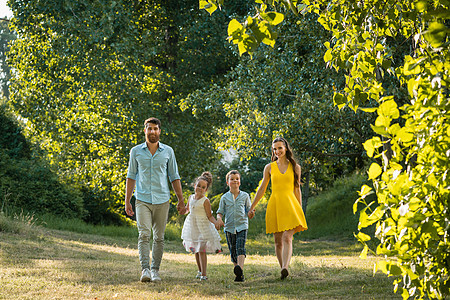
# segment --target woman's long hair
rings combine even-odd
[[[291,164],[292,164],[294,173],[294,185],[295,187],[299,187],[299,174],[297,174],[296,169],[297,162],[294,158],[293,153],[287,141],[287,140],[282,137],[278,137],[273,140],[272,145],[277,142],[283,142],[285,146],[286,150],[286,157]],[[271,158],[272,162],[276,161],[278,159],[276,156],[272,146],[272,154]]]

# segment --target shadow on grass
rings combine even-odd
[[[122,298],[133,299],[156,298],[164,299],[183,298],[227,298],[260,299],[315,299],[319,298],[348,299],[372,299],[401,298],[392,292],[392,280],[381,274],[372,275],[372,269],[364,266],[346,265],[350,261],[358,259],[359,250],[354,244],[325,241],[295,241],[293,258],[290,270],[290,275],[286,280],[280,281],[278,263],[274,256],[273,241],[269,238],[248,241],[248,256],[245,267],[246,282],[235,284],[232,268],[225,244],[223,254],[208,255],[208,281],[200,282],[194,278],[197,270],[194,255],[186,254],[180,242],[167,242],[160,272],[164,282],[158,283],[139,283],[140,269],[135,237],[119,239],[37,228],[26,235],[0,233],[0,279],[3,291],[18,294],[37,295],[41,298],[50,298],[64,295],[68,298]],[[41,286],[54,287],[47,290]]]

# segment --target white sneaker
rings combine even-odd
[[[151,279],[150,270],[148,268],[144,268],[146,269],[142,270],[142,274],[140,280],[142,282],[147,282],[151,281]]]
[[[208,277],[206,276],[200,276],[200,281],[204,281],[208,280]]]
[[[159,271],[157,270],[152,269],[151,272],[151,280],[154,281],[161,281],[161,279],[159,275]]]
[[[200,278],[202,275],[203,274],[199,271],[198,270],[196,277],[194,278],[199,279],[200,279]]]

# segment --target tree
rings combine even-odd
[[[130,147],[143,142],[143,121],[152,115],[161,119],[163,124],[162,141],[174,147],[177,157],[182,178],[188,182],[216,160],[217,153],[212,145],[212,135],[202,120],[195,119],[189,111],[182,112],[178,106],[180,100],[191,91],[218,78],[234,64],[235,56],[225,45],[221,31],[227,17],[219,16],[213,19],[214,27],[206,20],[207,14],[196,9],[197,1],[135,1],[131,0],[71,1],[40,0],[36,1],[10,1],[10,6],[14,13],[13,26],[19,37],[13,45],[9,55],[14,69],[11,100],[16,112],[27,120],[28,136],[43,146],[51,163],[57,166],[65,180],[74,184],[84,191],[85,204],[89,209],[88,221],[105,223],[117,221],[117,213],[123,209],[124,185]],[[210,40],[199,37],[194,33],[208,31],[217,38]]]
[[[349,108],[340,110],[329,101],[333,94],[333,89],[343,88],[344,76],[326,68],[321,54],[325,51],[324,42],[330,38],[330,34],[310,15],[299,22],[292,13],[286,17],[281,30],[283,34],[279,36],[273,48],[269,47],[261,47],[253,53],[253,59],[242,57],[239,64],[228,73],[224,84],[217,84],[208,89],[196,91],[186,99],[185,105],[191,108],[196,116],[210,120],[215,126],[219,139],[219,147],[223,149],[235,148],[243,160],[254,158],[270,158],[270,143],[276,135],[282,135],[288,139],[302,167],[304,186],[304,210],[307,204],[309,183],[317,190],[326,188],[336,177],[346,175],[362,165],[365,158],[362,143],[371,136],[370,122],[375,120],[361,112],[354,114]],[[260,167],[258,178],[263,175]]]
[[[9,83],[11,76],[10,72],[10,68],[7,62],[7,53],[9,50],[9,45],[16,37],[9,29],[9,19],[0,19],[0,90],[1,94],[0,95],[9,100]]]
[[[450,107],[449,86],[450,57],[449,52],[449,27],[450,9],[448,1],[379,1],[375,0],[363,1],[318,0],[314,1],[270,1],[256,0],[260,5],[258,12],[242,23],[234,19],[229,23],[228,32],[230,40],[239,46],[240,53],[248,52],[252,55],[260,43],[272,45],[275,38],[274,26],[283,20],[283,6],[296,14],[300,12],[314,12],[323,26],[333,34],[323,58],[328,65],[338,70],[344,69],[347,73],[344,88],[333,95],[334,103],[340,108],[347,106],[356,111],[360,109],[377,114],[375,122],[372,126],[375,136],[363,143],[368,155],[376,160],[369,169],[369,179],[373,180],[378,203],[366,203],[365,198],[372,190],[364,185],[354,206],[354,212],[361,202],[364,207],[360,214],[359,231],[374,223],[379,244],[376,251],[386,258],[377,264],[377,268],[390,276],[396,276],[394,289],[402,294],[403,298],[416,297],[444,298],[450,294],[449,269],[450,265],[449,240],[449,179],[447,175],[449,167],[450,141],[449,111]],[[199,4],[211,12],[225,1],[203,0]],[[360,231],[356,237],[365,244],[361,257],[365,256],[369,248],[366,243],[372,238]],[[398,40],[409,45],[408,50],[398,53]],[[376,107],[368,109],[360,108],[369,101],[376,101]],[[407,88],[408,94],[401,93],[402,88]]]

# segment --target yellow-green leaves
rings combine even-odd
[[[249,16],[243,24],[239,23],[236,19],[230,20],[228,27],[228,39],[235,44],[238,45],[240,55],[246,52],[252,55],[256,50],[260,43],[263,43],[273,47],[275,43],[276,36],[277,36],[272,26],[277,25],[283,21],[284,15],[277,12],[264,12],[266,6],[263,4],[260,13],[255,17]]]
[[[273,26],[280,24],[284,19],[284,15],[278,12],[270,12],[266,13],[260,13],[260,17],[264,20],[268,22],[271,25],[275,25]]]
[[[425,33],[425,39],[430,43],[432,47],[436,48],[441,46],[444,41],[444,40],[449,33],[450,31],[444,24],[435,21],[430,23],[428,29]],[[447,9],[447,18],[450,18],[449,14]]]
[[[382,170],[380,166],[376,163],[372,163],[369,169],[368,174],[369,175],[369,179],[376,179],[382,172]]]
[[[364,144],[363,142],[364,149],[367,151],[367,155],[370,157],[373,157],[373,155],[376,149],[382,146],[382,144],[381,139],[377,136],[376,136],[371,139],[367,140]]]
[[[237,20],[233,19],[229,22],[228,27],[228,36],[236,36],[242,32],[243,31],[243,27]]]
[[[216,9],[217,11],[218,6],[216,5],[216,1],[199,0],[199,7],[200,9],[204,9],[210,13],[211,15]]]
[[[392,96],[390,96],[382,99],[383,103],[379,106],[378,113],[379,115],[383,116],[388,117],[391,119],[395,119],[399,117],[399,110],[398,110],[396,102],[394,101]]]

